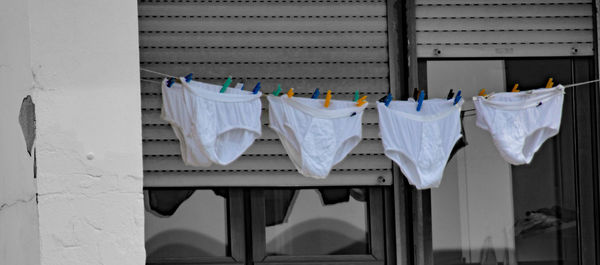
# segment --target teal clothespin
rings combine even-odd
[[[316,88],[311,97],[313,99],[317,99],[319,96],[320,92],[318,88]]]
[[[416,110],[419,112],[421,110],[423,101],[425,96],[425,91],[423,90],[421,90],[420,94],[419,92],[418,102]]]
[[[193,73],[189,73],[189,74],[185,76],[185,80],[187,83],[191,83],[190,82],[193,78]]]
[[[357,102],[359,99],[360,95],[359,90],[356,90],[354,94],[354,100],[352,101]]]
[[[221,91],[220,89],[220,93],[225,93],[227,89],[231,83],[232,81],[232,77],[230,76],[229,75],[227,79],[223,85]]]
[[[278,96],[280,94],[281,90],[281,86],[282,85],[278,84],[277,89],[272,93],[274,96]]]
[[[257,94],[258,92],[261,88],[261,82],[258,82],[254,88],[253,90],[253,94]]]

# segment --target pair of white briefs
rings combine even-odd
[[[180,78],[181,84],[175,83],[170,87],[166,87],[166,79],[162,83],[163,104],[161,117],[171,124],[175,134],[180,142],[181,155],[185,164],[190,166],[207,167],[214,163],[221,165],[226,165],[236,160],[261,134],[262,125],[260,120],[261,108],[260,93],[254,94],[248,91],[241,90],[237,87],[227,89],[225,93],[220,93],[221,86],[194,81],[186,82],[184,78]]]
[[[358,107],[355,102],[349,101],[331,100],[328,108],[324,108],[324,100],[283,96],[279,97],[268,95],[270,126],[278,135],[290,159],[300,173],[305,176],[320,179],[326,178],[334,165],[342,161],[360,141],[362,137],[362,115],[368,103]]]
[[[452,150],[457,141],[462,137],[460,116],[463,99],[456,104],[452,100],[438,99],[430,99],[423,102],[421,110],[416,110],[417,103],[413,101],[393,101],[386,107],[384,103],[378,102],[379,124],[385,155],[397,164],[409,182],[418,189],[426,189],[440,186],[444,170]]]
[[[561,84],[552,88],[544,88],[526,91],[498,93],[487,96],[479,96],[474,98],[477,115],[476,125],[490,133],[497,148],[503,158],[508,162],[514,165],[529,164],[537,151],[545,141],[559,132],[561,120],[564,95],[564,88]]]

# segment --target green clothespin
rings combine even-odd
[[[281,90],[281,86],[282,85],[278,84],[277,89],[272,93],[274,96],[278,96],[280,94]]]
[[[229,76],[228,77],[224,84],[223,85],[222,90],[221,88],[220,93],[225,93],[227,89],[231,83],[232,82],[232,78],[233,77]]]
[[[359,90],[356,90],[354,94],[354,100],[352,101],[357,102],[359,99],[359,95],[360,97]]]

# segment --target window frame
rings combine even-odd
[[[228,247],[227,252],[230,256],[218,257],[204,257],[184,258],[168,259],[152,261],[146,261],[146,265],[179,265],[183,264],[190,265],[204,265],[208,264],[215,265],[242,265],[246,263],[245,242],[246,242],[245,225],[245,220],[243,190],[240,188],[227,188],[228,194],[226,200]],[[187,188],[192,188],[198,190],[207,190],[207,187],[184,187]]]
[[[290,264],[298,265],[337,264],[372,265],[382,265],[386,263],[386,249],[385,226],[386,222],[384,214],[385,209],[384,192],[385,188],[372,186],[367,188],[369,196],[367,206],[369,222],[368,224],[369,230],[368,237],[371,254],[359,255],[321,255],[299,256],[270,256],[266,254],[265,223],[265,210],[264,189],[250,189],[250,213],[252,226],[251,230],[252,248],[252,256],[253,264],[257,265]]]

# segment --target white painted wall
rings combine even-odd
[[[27,152],[24,138],[18,120],[19,112],[22,100],[31,91],[32,81],[30,65],[28,9],[27,1],[0,1],[0,46],[0,181],[0,264],[7,265],[22,265],[39,264],[39,240],[37,210],[35,196],[36,191],[33,170],[33,158]]]
[[[35,85],[33,92],[37,110],[37,143],[39,210],[39,228],[41,247],[41,260],[43,265],[66,264],[145,264],[142,177],[142,155],[137,18],[137,1],[104,0],[99,1],[63,0],[59,1],[29,0],[31,68],[33,72]]]

